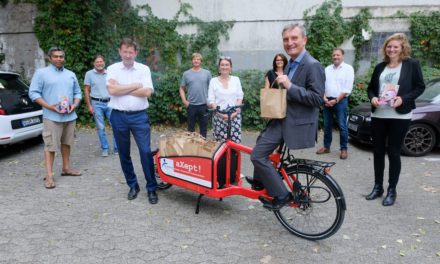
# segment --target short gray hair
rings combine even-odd
[[[64,50],[59,47],[51,47],[48,52],[48,54],[47,52],[48,57],[52,57],[51,56],[54,51],[59,51],[63,52],[64,57],[65,55]]]
[[[292,23],[287,25],[283,28],[282,35],[285,31],[292,30],[295,28],[299,28],[301,31],[303,37],[307,37],[306,30],[304,26],[299,24],[300,23]]]

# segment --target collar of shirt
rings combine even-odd
[[[51,67],[54,71],[58,71],[62,72],[64,70],[64,66],[60,68],[58,68],[51,63],[50,62],[49,67]]]
[[[94,67],[93,72],[100,74]],[[105,68],[103,73],[104,75],[108,72],[107,71]]]
[[[344,62],[341,62],[339,66],[336,67],[333,63],[333,69],[338,70],[336,69],[341,69],[343,66]]]
[[[132,67],[131,68],[127,68],[124,64],[122,60],[121,65],[121,69],[124,70],[129,70],[127,71],[132,70],[137,70],[137,69],[138,64],[135,60]]]
[[[303,57],[305,56],[306,50],[304,50],[293,62],[291,58],[289,60],[289,66],[291,67],[296,64],[299,64]]]
[[[295,60],[289,59],[289,68],[290,68],[288,73],[288,77],[290,80],[292,79],[295,72],[300,62],[305,55],[306,54],[306,50],[304,50]]]

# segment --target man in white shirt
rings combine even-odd
[[[316,152],[318,154],[330,153],[330,147],[332,140],[332,132],[333,114],[336,114],[338,120],[340,133],[340,147],[341,151],[340,158],[345,160],[348,156],[347,152],[348,138],[347,119],[348,101],[347,97],[351,92],[354,80],[354,70],[351,65],[344,63],[344,51],[339,48],[333,49],[332,58],[333,64],[326,67],[325,70],[326,80],[325,84],[324,105],[323,113],[324,121],[324,147]]]
[[[107,88],[111,97],[110,102],[108,106],[113,109],[110,118],[119,153],[120,163],[128,185],[130,188],[128,195],[129,200],[135,199],[140,190],[134,170],[130,154],[130,132],[132,133],[138,147],[144,174],[147,182],[146,186],[148,193],[148,199],[151,204],[155,204],[159,201],[156,193],[157,183],[155,177],[153,160],[150,147],[150,126],[148,120],[148,116],[145,110],[148,106],[148,99],[154,91],[149,67],[134,61],[138,53],[136,42],[127,38],[122,40],[119,51],[122,61],[109,66],[107,70]]]

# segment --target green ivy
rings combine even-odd
[[[201,52],[204,56],[204,67],[216,71],[216,62],[219,52],[217,47],[221,37],[228,38],[228,31],[235,23],[220,21],[204,22],[188,13],[192,6],[186,3],[180,3],[180,8],[174,17],[170,20],[159,18],[153,14],[151,9],[148,5],[132,8],[126,0],[94,0],[82,1],[80,5],[77,1],[63,0],[27,0],[36,4],[40,14],[35,20],[34,28],[41,48],[46,51],[52,46],[60,46],[65,50],[66,56],[65,67],[75,72],[81,84],[87,70],[91,69],[93,56],[101,53],[106,59],[107,65],[120,60],[118,53],[118,47],[122,38],[129,37],[137,41],[139,46],[139,53],[137,60],[150,66],[154,78],[155,92],[151,100],[152,107],[148,110],[153,124],[165,123],[176,124],[184,122],[186,113],[178,94],[180,79],[183,71],[191,67],[190,57],[193,52]],[[197,34],[178,34],[177,27],[185,24],[196,25]],[[82,107],[78,110],[80,123],[93,123],[92,116],[87,113],[86,107]],[[145,12],[143,16],[138,15],[140,11]]]
[[[239,77],[242,87],[244,93],[243,104],[244,102],[244,107],[242,111],[242,123],[243,127],[248,128],[260,130],[264,128],[265,124],[264,119],[260,117],[260,89],[264,87],[265,73],[261,71],[255,70],[244,70],[233,73],[233,74]]]
[[[343,9],[341,0],[332,0],[323,2],[319,7],[313,7],[304,11],[303,18],[305,22],[304,26],[306,27],[308,39],[307,44],[307,49],[313,57],[317,59],[325,66],[332,64],[331,58],[333,49],[341,45],[344,41],[353,37],[352,43],[355,48],[355,58],[353,66],[356,72],[361,58],[361,48],[365,40],[362,35],[362,29],[368,32],[371,32],[368,19],[372,16],[367,8],[361,8],[358,14],[347,21],[342,17],[341,13]],[[315,8],[316,10],[315,15],[309,15]]]
[[[412,35],[411,43],[413,51],[412,55],[420,60],[424,63],[432,64],[435,68],[440,68],[440,25],[439,21],[440,17],[440,11],[432,11],[430,12],[416,12],[411,14],[409,18],[411,24],[410,28]]]

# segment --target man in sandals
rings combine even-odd
[[[58,47],[53,47],[49,49],[48,55],[50,64],[46,67],[36,71],[32,79],[29,92],[29,97],[43,107],[43,128],[44,152],[46,167],[45,187],[49,189],[55,188],[54,174],[52,170],[55,156],[56,149],[61,149],[63,168],[60,176],[80,176],[82,173],[70,170],[70,147],[74,141],[74,134],[77,116],[75,110],[79,107],[79,103],[81,99],[81,90],[77,78],[73,72],[64,68],[65,58],[64,51]],[[60,107],[61,100],[68,100],[66,108]]]

